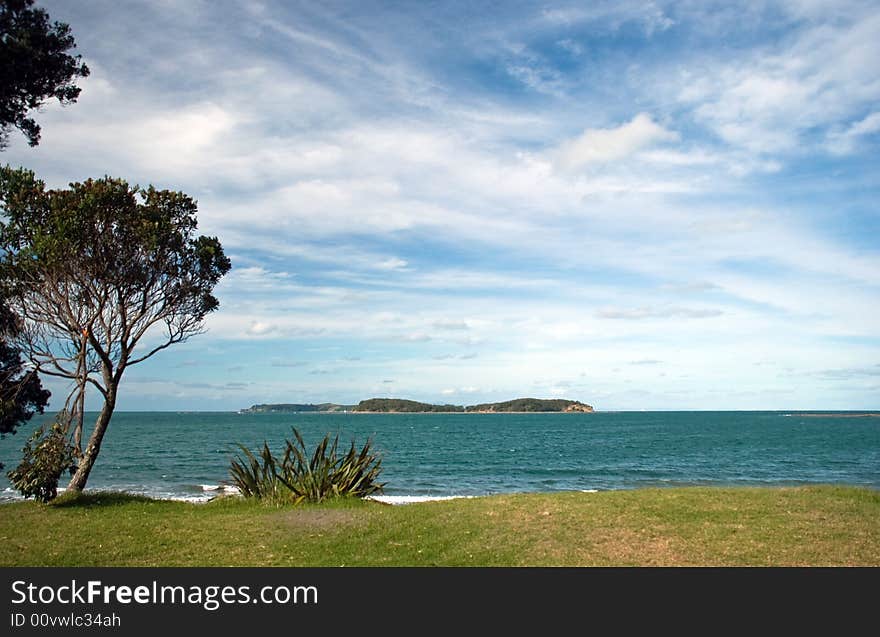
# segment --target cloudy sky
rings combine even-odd
[[[261,402],[352,402],[375,395],[464,404],[523,396],[576,398],[602,409],[869,409],[880,407],[880,7],[877,2],[804,0],[777,2],[350,2],[38,0],[52,17],[69,23],[91,72],[77,104],[64,108],[49,104],[39,116],[43,142],[34,150],[15,134],[0,161],[32,168],[53,187],[106,174],[187,193],[199,201],[200,232],[219,236],[235,267],[217,289],[222,306],[208,321],[209,332],[127,371],[119,409],[230,410]]]

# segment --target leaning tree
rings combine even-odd
[[[49,190],[29,170],[0,167],[0,278],[8,290],[8,304],[21,319],[20,348],[41,373],[72,380],[74,389],[67,402],[80,417],[70,421],[70,433],[80,458],[68,488],[79,491],[85,487],[113,413],[124,371],[162,350],[204,331],[204,317],[219,306],[212,290],[231,265],[216,237],[196,236],[196,202],[184,193],[133,186],[122,180],[108,177],[72,184],[66,189]],[[83,448],[82,407],[87,386],[98,391],[104,403]]]

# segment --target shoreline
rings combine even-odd
[[[382,494],[374,496],[368,496],[362,499],[388,505],[398,506],[428,502],[435,502],[489,498],[495,497],[528,495],[545,496],[580,493],[585,494],[639,492],[652,490],[701,489],[723,490],[728,489],[756,489],[781,490],[816,487],[835,487],[865,489],[880,492],[880,486],[862,484],[817,482],[813,483],[789,483],[766,484],[747,483],[735,484],[695,484],[649,485],[629,488],[609,489],[600,489],[594,488],[533,491],[510,491],[475,494],[434,494],[430,495],[414,494]],[[205,496],[193,496],[149,493],[120,489],[86,489],[82,495],[91,496],[106,494],[116,496],[123,495],[160,502],[178,502],[201,505],[227,498],[232,499],[241,497],[236,488],[231,486],[222,486],[205,490]],[[31,501],[17,495],[10,497],[0,497],[0,506]],[[63,496],[67,489],[59,488],[59,498]]]

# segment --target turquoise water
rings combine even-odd
[[[340,432],[342,441],[373,439],[383,458],[386,493],[392,496],[425,497],[564,490],[600,490],[683,485],[791,485],[817,483],[851,484],[880,488],[880,418],[807,418],[782,412],[629,412],[582,414],[332,414],[242,415],[234,413],[125,412],[114,415],[88,488],[125,490],[163,497],[207,500],[228,477],[228,467],[236,442],[254,448],[265,440],[276,450],[295,425],[311,445],[328,432]],[[16,464],[30,427],[0,441],[0,460],[9,469]],[[4,475],[0,484],[0,498],[14,496]]]

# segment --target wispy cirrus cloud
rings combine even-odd
[[[828,146],[832,153],[844,155],[853,153],[859,144],[880,132],[880,112],[875,111],[869,114],[863,119],[850,124],[849,126],[842,130],[832,130],[828,135]]]
[[[393,383],[395,393],[429,400],[470,390],[474,401],[509,398],[524,387],[567,393],[607,408],[718,406],[717,386],[740,386],[760,407],[824,397],[856,406],[875,400],[862,374],[820,375],[818,371],[871,369],[880,351],[874,318],[880,311],[880,252],[875,225],[879,21],[875,3],[858,1],[712,4],[628,1],[573,5],[452,3],[419,5],[404,13],[387,4],[242,3],[209,12],[210,4],[43,0],[52,17],[70,23],[92,72],[76,105],[40,112],[45,137],[35,150],[14,142],[3,159],[32,167],[53,186],[108,173],[187,192],[199,200],[200,231],[219,236],[235,265],[217,288],[222,309],[208,318],[208,333],[149,363],[144,373],[169,382],[137,385],[127,404],[148,409],[163,394],[168,408],[253,402],[353,401]],[[806,370],[794,383],[776,374],[786,368]],[[235,388],[235,399],[222,398],[226,382],[253,384]],[[778,365],[755,366],[770,356]]]
[[[880,16],[871,4],[853,3],[849,16],[836,11],[826,2],[817,11],[803,11],[804,7],[792,3],[787,7],[802,18],[801,26],[777,42],[763,44],[755,50],[743,52],[735,62],[719,61],[698,70],[684,70],[678,100],[692,108],[697,121],[706,124],[720,139],[734,147],[760,154],[803,152],[805,146],[813,150],[821,149],[824,135],[836,129],[850,130],[859,120],[865,122],[865,109],[872,109],[880,96],[875,60],[880,54]],[[872,120],[867,120],[866,129],[873,127]],[[839,145],[847,143],[838,137]]]
[[[639,307],[637,308],[608,308],[599,310],[596,315],[600,318],[607,319],[638,320],[660,318],[690,319],[709,318],[720,316],[724,313],[720,310],[709,308],[663,307]]]

